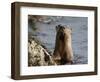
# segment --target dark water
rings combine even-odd
[[[84,64],[88,63],[88,49],[87,51],[88,47],[88,38],[87,40],[88,36],[87,32],[88,30],[88,26],[87,28],[88,24],[88,18],[86,17],[63,17],[58,20],[55,20],[54,22],[54,20],[49,23],[51,24],[49,24],[42,22],[36,22],[35,27],[38,28],[34,31],[31,27],[32,26],[29,26],[28,33],[35,37],[42,42],[42,44],[46,46],[48,50],[49,50],[53,53],[54,48],[55,46],[55,42],[56,32],[55,27],[59,24],[65,25],[69,25],[72,29],[72,44],[74,55],[74,64]],[[54,19],[56,19],[55,17]]]

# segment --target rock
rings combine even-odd
[[[43,66],[56,65],[54,61],[53,60],[53,59],[47,51],[47,50],[40,45],[39,42],[38,42],[34,39],[29,39],[28,44],[28,66]]]

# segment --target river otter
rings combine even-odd
[[[56,26],[56,32],[57,30],[56,38],[55,47],[53,55],[55,61],[58,65],[71,64],[72,64],[73,56],[72,43],[71,32],[72,34],[72,29],[71,29],[66,26],[65,26],[60,25]]]

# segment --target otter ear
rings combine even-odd
[[[57,31],[63,26],[60,24],[56,26],[56,31]]]
[[[59,29],[59,26],[56,26],[56,31],[60,30]]]

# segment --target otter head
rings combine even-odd
[[[60,25],[56,26],[56,29],[58,37],[60,40],[64,41],[65,38],[67,37],[67,38],[71,35],[72,31],[72,29],[71,29],[67,26]]]

